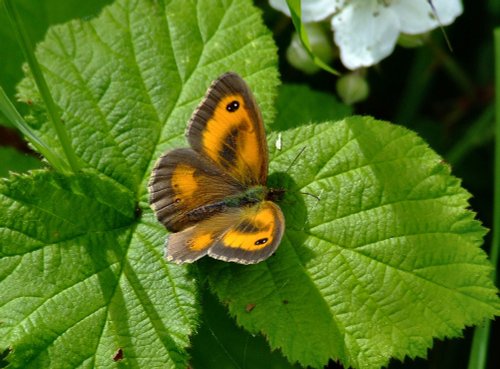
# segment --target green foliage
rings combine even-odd
[[[248,1],[223,4],[218,8],[207,2],[189,7],[184,1],[172,2],[165,9],[159,3],[121,1],[104,10],[100,17],[89,22],[76,21],[52,28],[37,49],[38,57],[80,160],[93,171],[67,177],[49,172],[41,172],[25,177],[12,177],[3,184],[1,202],[3,291],[0,312],[3,323],[0,328],[1,346],[14,348],[7,358],[12,367],[109,367],[117,350],[122,349],[125,362],[132,367],[181,367],[187,364],[186,348],[196,323],[195,285],[185,268],[164,263],[162,253],[165,231],[154,219],[146,202],[146,182],[155,159],[164,149],[180,142],[186,121],[204,93],[208,83],[220,73],[228,69],[236,70],[250,80],[264,79],[268,82],[256,91],[263,97],[268,119],[272,119],[271,94],[277,82],[274,64],[275,49],[270,35],[260,22],[258,13]],[[20,85],[20,95],[31,103],[38,119],[45,117],[41,100],[29,77]],[[51,126],[39,120],[33,126],[43,140],[56,150],[61,150]],[[197,12],[208,15],[198,24]],[[259,62],[249,64],[250,56],[258,58]]]
[[[111,2],[111,0],[87,0],[84,2],[77,0],[46,0],[42,1],[24,0],[15,0],[16,7],[23,15],[23,24],[33,45],[42,40],[49,25],[65,22],[76,17],[88,17],[97,15],[100,8]],[[12,98],[15,92],[15,86],[22,77],[21,65],[24,60],[24,56],[20,48],[11,24],[5,11],[4,4],[0,4],[0,38],[2,46],[0,49],[1,70],[0,77],[0,84],[5,90],[8,96]],[[0,125],[6,125],[9,121],[2,118],[1,112],[0,115]]]
[[[276,71],[273,67],[275,49],[270,36],[263,26],[257,27],[260,15],[255,11],[246,15],[249,3],[236,1],[215,8],[210,1],[194,4],[171,2],[164,9],[158,4],[145,1],[138,4],[126,1],[106,9],[95,22],[77,21],[53,28],[48,32],[46,41],[38,46],[37,55],[43,64],[45,74],[62,112],[62,117],[73,139],[74,149],[82,161],[138,192],[145,192],[144,184],[153,162],[172,141],[179,143],[190,115],[199,102],[211,80],[223,71],[231,69],[246,77],[249,81],[263,79],[269,83],[256,86],[256,93],[260,94],[266,120],[272,120],[272,87],[277,84]],[[20,97],[37,103],[41,101],[31,79],[26,79],[20,86]],[[56,134],[48,124],[40,132],[42,138],[52,146],[57,147]],[[197,14],[206,15],[200,19]]]
[[[149,367],[157,362],[181,363],[187,360],[181,349],[187,345],[195,312],[192,286],[183,269],[170,267],[161,262],[162,256],[153,246],[159,239],[152,226],[148,227],[146,221],[138,225],[133,193],[108,177],[93,171],[86,171],[76,176],[65,176],[45,171],[36,171],[30,175],[16,176],[3,183],[0,190],[2,209],[0,220],[3,229],[1,257],[2,303],[0,311],[3,321],[1,329],[2,345],[11,347],[13,351],[7,358],[12,367],[32,368],[57,367],[110,367],[112,353],[118,348],[123,348],[129,360],[137,367]],[[170,278],[169,286],[154,285],[154,281],[163,278]]]
[[[479,247],[485,231],[466,208],[469,195],[450,174],[449,167],[419,138],[408,130],[379,121],[361,117],[353,117],[334,123],[326,123],[302,127],[283,134],[286,151],[274,153],[271,172],[285,171],[292,156],[305,145],[306,149],[287,179],[274,175],[275,185],[288,189],[287,196],[281,204],[286,217],[287,229],[286,237],[275,256],[266,263],[245,267],[220,263],[207,263],[205,270],[222,301],[228,301],[230,310],[241,324],[252,332],[263,331],[269,338],[271,347],[281,347],[286,356],[305,365],[320,367],[331,357],[340,358],[343,363],[358,368],[377,368],[387,364],[390,357],[398,358],[424,356],[434,337],[451,337],[460,335],[464,325],[478,324],[497,313],[500,306],[491,279],[491,266]],[[251,314],[246,314],[245,308],[249,303],[256,304]],[[302,195],[299,191],[319,195],[321,200]],[[297,335],[308,339],[298,340]]]
[[[253,336],[236,326],[234,320],[229,317],[227,311],[216,299],[214,295],[203,289],[201,302],[204,308],[200,317],[201,324],[192,340],[193,347],[191,365],[192,369],[221,369],[244,368],[287,369],[299,369],[298,365],[293,366],[277,351],[270,353],[265,339],[260,335]],[[255,306],[248,304],[245,309],[247,314],[251,314]]]
[[[74,150],[86,169],[72,176],[45,170],[11,176],[0,184],[0,320],[0,350],[13,368],[74,368],[79,367],[186,368],[191,354],[193,366],[199,369],[213,346],[222,367],[248,367],[256,362],[244,355],[264,350],[264,340],[247,336],[261,332],[273,350],[279,348],[290,363],[320,368],[332,358],[355,368],[379,368],[393,358],[425,356],[434,338],[458,337],[466,325],[478,324],[500,312],[500,306],[491,277],[492,268],[480,247],[485,230],[467,208],[469,196],[444,162],[415,133],[395,125],[365,117],[346,117],[351,111],[325,95],[300,87],[283,86],[277,101],[278,115],[273,109],[277,83],[276,50],[270,33],[249,0],[187,2],[179,0],[165,4],[147,0],[118,0],[93,21],[75,21],[51,28],[36,53],[69,133]],[[213,78],[230,69],[241,74],[251,85],[268,124],[274,129],[267,138],[270,145],[270,185],[287,189],[281,205],[287,222],[285,237],[275,256],[257,265],[245,266],[204,259],[192,268],[165,263],[162,253],[166,233],[148,208],[146,184],[155,159],[166,149],[187,145],[182,135],[187,121]],[[29,74],[19,87],[19,96],[33,104],[32,127],[59,154],[63,153],[52,127],[46,123],[42,101]],[[199,290],[205,280],[247,333],[233,326],[211,296]],[[283,363],[283,357],[269,353],[269,363]],[[304,145],[306,149],[289,171],[290,164]],[[282,148],[273,147],[279,133],[282,137]]]
[[[500,145],[497,138],[500,137],[500,98],[497,93],[495,97],[495,107],[496,123],[494,126],[494,133],[496,138],[495,153],[495,164],[494,173],[495,177],[494,198],[494,215],[495,227],[493,231],[490,254],[493,265],[498,265],[500,250],[500,231],[499,227],[500,219],[500,190],[498,186],[500,183]],[[468,365],[468,369],[485,368],[488,358],[488,350],[491,327],[491,322],[487,321],[486,323],[475,328]],[[500,28],[496,27],[494,31],[495,67],[496,72],[495,81],[495,86],[496,90],[500,90],[500,74],[497,72],[500,71]],[[477,124],[476,122],[476,136],[482,136],[477,133],[483,131],[485,124]],[[497,270],[493,270],[493,281],[498,277]],[[484,113],[482,121],[487,121],[488,114]],[[466,144],[462,144],[462,147],[471,146],[470,141]],[[478,126],[483,128],[481,131]]]
[[[0,163],[3,163],[5,165],[0,166],[0,177],[5,177],[8,175],[8,171],[22,172],[26,171],[30,169],[34,169],[41,168],[42,165],[40,161],[34,157],[26,154],[21,154],[16,150],[12,148],[6,147],[0,147]]]

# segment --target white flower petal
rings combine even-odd
[[[389,8],[395,12],[400,20],[400,31],[409,34],[420,34],[432,30],[440,25],[430,5],[427,0],[397,0],[390,3]],[[461,14],[463,10],[460,0],[432,0],[440,21],[443,25],[447,25],[453,22],[456,17]]]
[[[302,0],[301,2],[302,20],[304,23],[321,21],[340,9],[344,5],[345,0]],[[290,17],[290,12],[286,0],[269,0],[270,5],[274,8],[284,13]]]
[[[433,3],[440,21],[444,25],[448,25],[452,23],[457,17],[463,13],[463,8],[461,0],[434,0]]]
[[[364,66],[370,66],[378,62],[390,54],[394,50],[399,33],[400,24],[396,13],[389,7],[383,6],[376,0],[363,0],[361,1],[353,1],[349,4],[345,6],[343,10],[332,18],[332,27],[334,31],[334,39],[340,50],[340,56],[343,64],[350,69],[357,69]]]
[[[269,4],[275,9],[280,11],[284,13],[289,17],[291,16],[286,0],[269,0]]]

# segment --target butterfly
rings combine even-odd
[[[279,206],[274,201],[283,191],[266,188],[268,172],[268,150],[261,113],[249,87],[237,73],[229,72],[221,76],[211,84],[204,98],[191,117],[186,134],[190,147],[174,149],[165,153],[158,159],[152,172],[148,186],[150,195],[149,202],[158,220],[171,232],[167,238],[165,249],[165,259],[178,263],[193,262],[206,255],[216,259],[243,264],[253,264],[264,260],[274,253],[281,241],[285,227],[285,219]]]

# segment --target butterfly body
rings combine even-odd
[[[255,186],[248,189],[243,193],[228,197],[221,201],[203,206],[190,211],[187,215],[190,219],[198,221],[210,215],[224,211],[225,208],[236,207],[241,207],[255,204],[264,201],[268,192],[266,187],[262,186]]]
[[[246,264],[256,263],[270,256],[279,245],[284,231],[284,217],[279,207],[272,200],[274,191],[267,189],[268,154],[261,114],[250,90],[241,77],[234,73],[226,73],[214,82],[191,119],[187,132],[188,141],[191,147],[171,150],[160,157],[153,170],[149,185],[150,203],[158,219],[171,233],[168,237],[166,247],[166,258],[178,263],[191,262],[205,255],[223,260]]]

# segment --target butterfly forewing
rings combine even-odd
[[[193,149],[209,158],[241,183],[246,185],[265,184],[267,179],[268,161],[267,146],[261,113],[249,88],[243,79],[234,73],[226,73],[214,82],[209,89],[203,101],[193,115],[188,130],[188,140]]]
[[[194,211],[210,204],[219,203],[229,196],[239,194],[245,189],[231,177],[224,173],[212,163],[193,150],[188,148],[172,150],[163,155],[157,162],[149,183],[150,203],[159,221],[165,225],[168,230],[176,232],[183,229],[195,223],[199,220]]]

